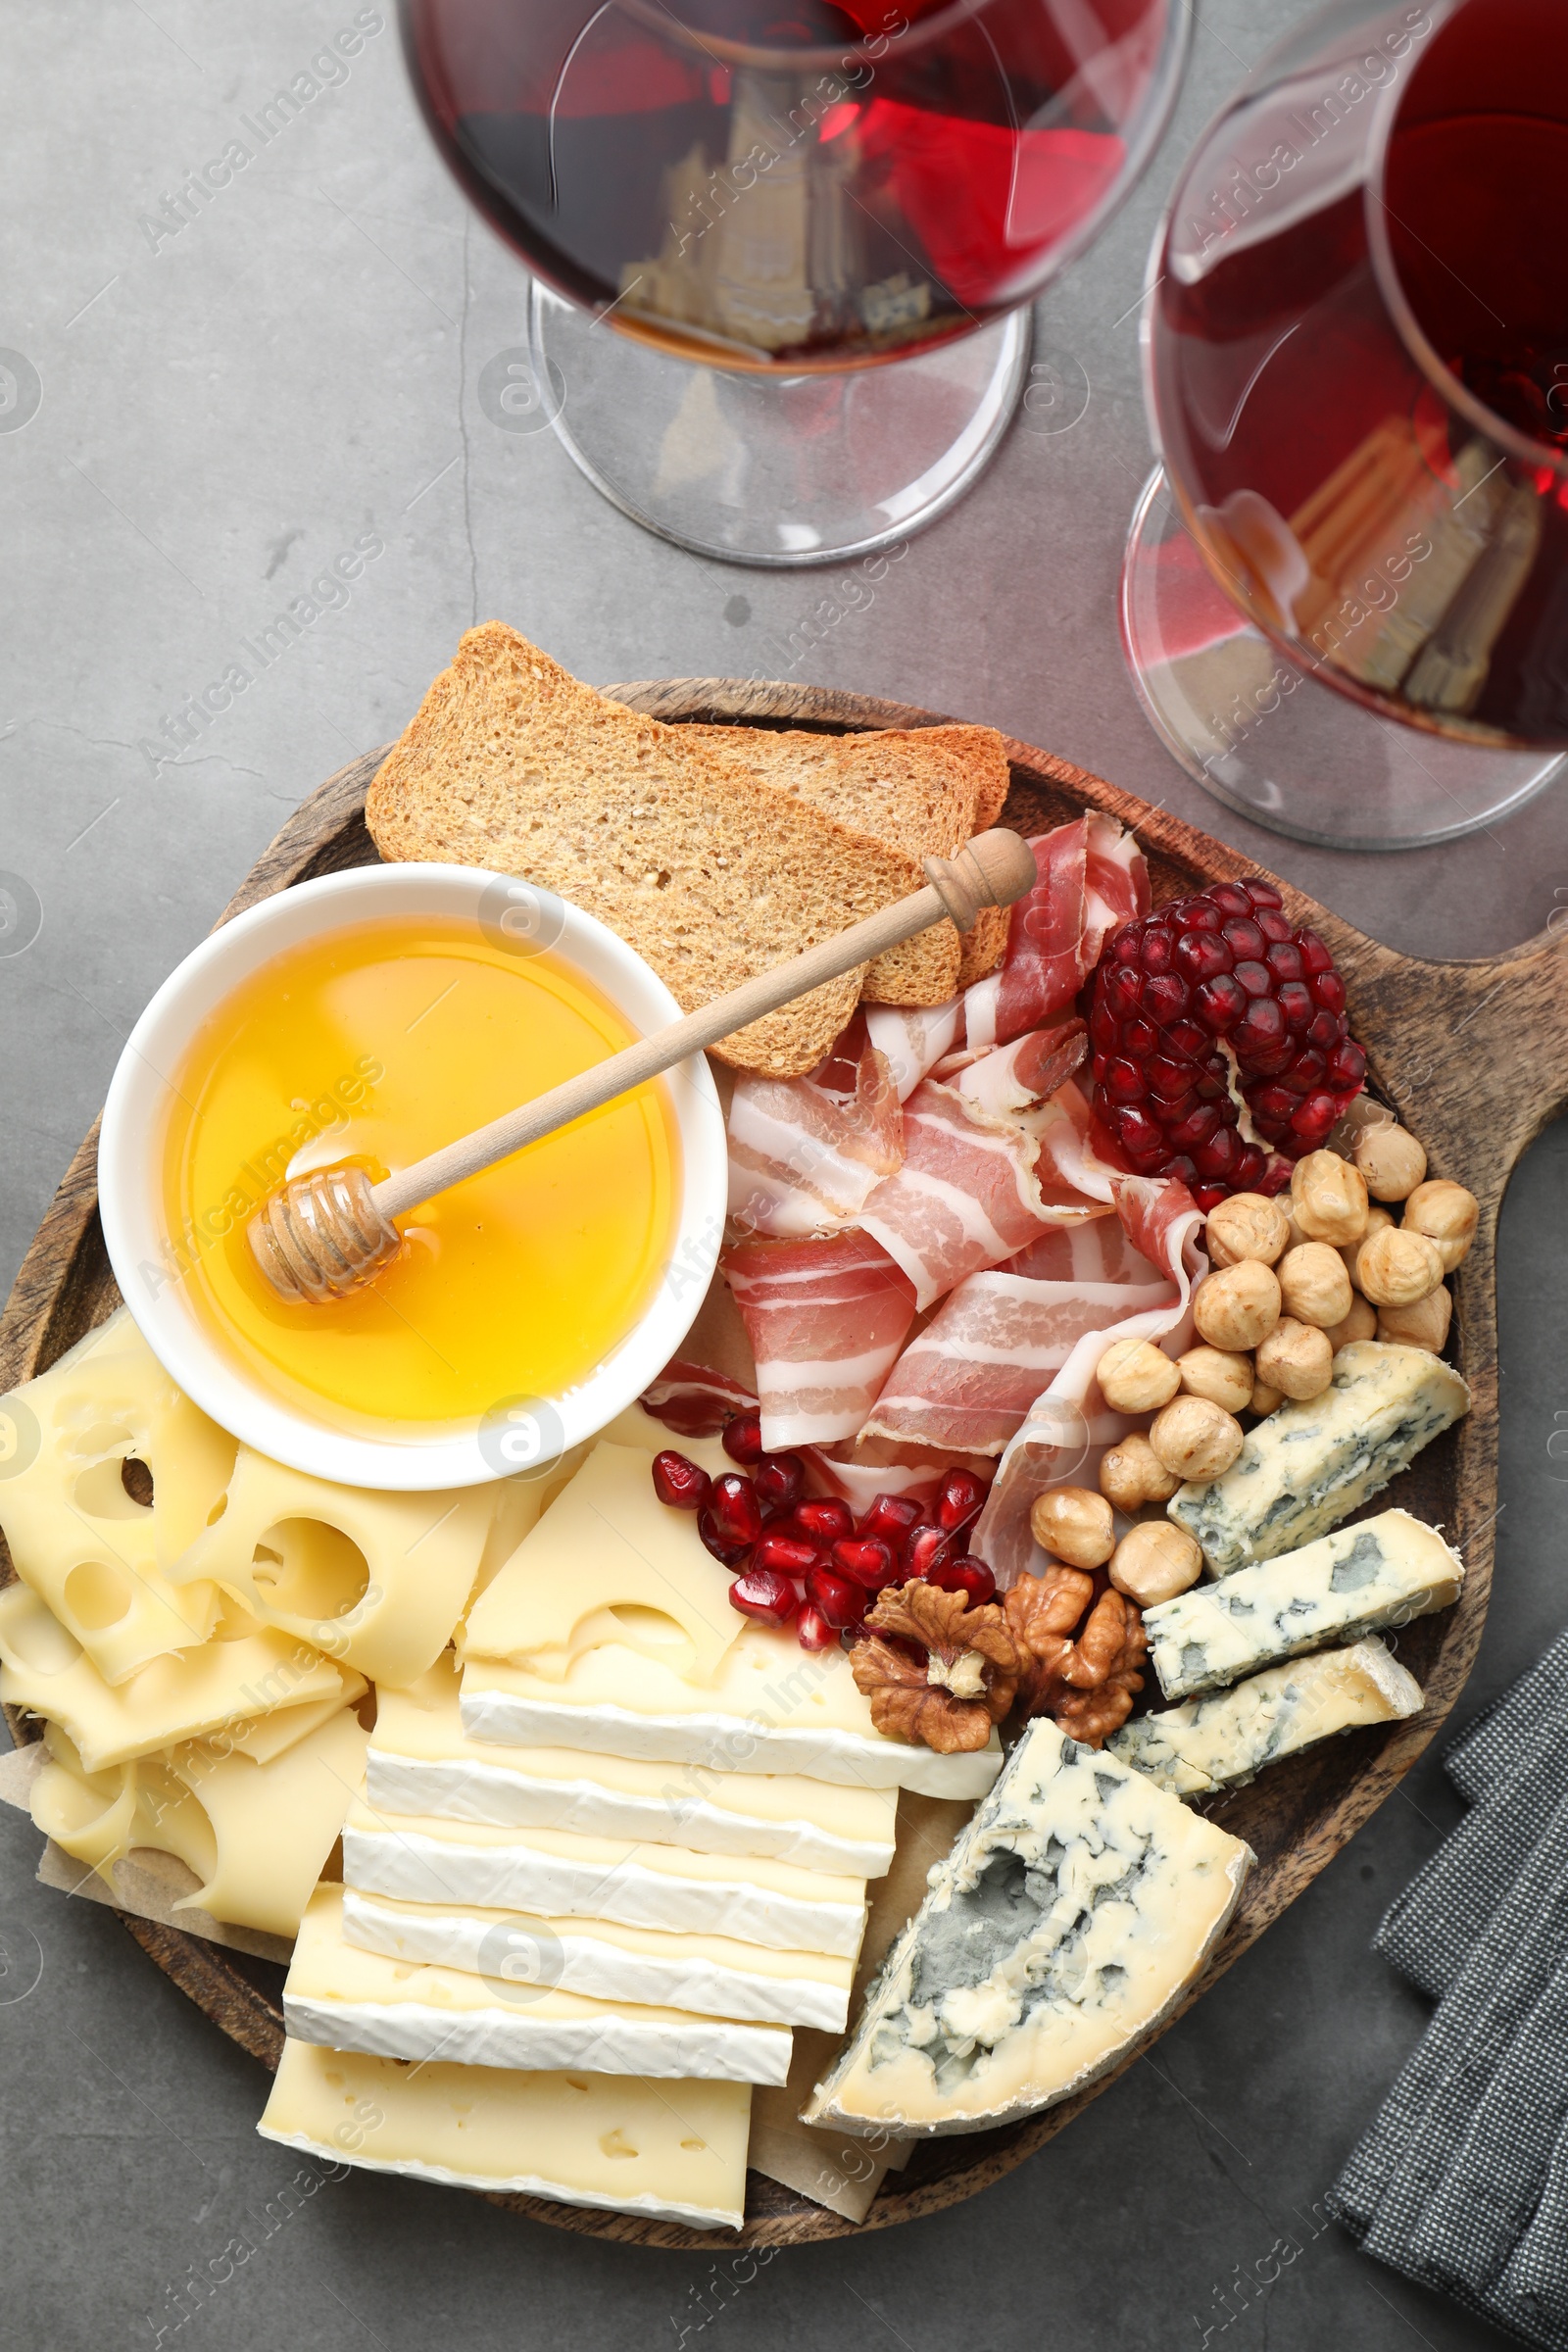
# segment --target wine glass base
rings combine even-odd
[[[1146,713],[1160,739],[1189,774],[1218,801],[1271,831],[1320,846],[1368,852],[1405,850],[1446,842],[1496,822],[1531,802],[1564,768],[1564,756],[1486,748],[1457,742],[1381,716],[1300,670],[1240,614],[1210,577],[1157,466],[1141,493],[1128,537],[1121,581],[1121,624],[1125,654]]]
[[[536,387],[550,387],[544,406],[565,450],[601,493],[641,526],[699,555],[769,568],[826,564],[887,549],[936,519],[972,485],[996,452],[1016,409],[1028,370],[1032,326],[1027,309],[936,350],[869,369],[780,378],[729,372],[679,360],[619,334],[534,280],[530,306],[530,347]]]

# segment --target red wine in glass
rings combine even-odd
[[[1559,216],[1568,174],[1568,11],[1556,0],[1437,0],[1431,6],[1342,7],[1307,27],[1277,71],[1218,122],[1200,146],[1172,206],[1146,319],[1152,416],[1182,514],[1220,587],[1298,663],[1371,708],[1447,737],[1490,746],[1568,746],[1568,246]]]
[[[790,374],[871,366],[959,337],[1024,302],[1082,242],[1145,160],[1173,83],[1170,0],[404,0],[404,41],[422,108],[442,152],[471,200],[544,280],[628,334],[714,367]]]

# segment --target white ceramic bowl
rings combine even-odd
[[[422,1491],[473,1485],[520,1470],[542,1469],[550,1457],[595,1434],[637,1396],[678,1349],[708,1288],[716,1261],[726,1203],[726,1148],[722,1113],[707,1060],[700,1054],[665,1077],[680,1136],[683,1174],[669,1272],[640,1322],[592,1375],[564,1396],[425,1441],[369,1440],[335,1431],[262,1390],[210,1340],[167,1265],[161,1160],[168,1082],[212,1008],[269,959],[300,943],[355,922],[399,915],[466,915],[521,949],[545,944],[598,987],[643,1035],[680,1017],[675,999],[640,956],[599,921],[548,893],[483,870],[433,862],[360,867],[289,888],[238,916],[205,940],[164,983],[132,1030],[110,1086],[99,1151],[100,1208],[110,1260],[130,1313],[167,1371],[212,1419],[264,1454],[328,1480],[384,1490]]]

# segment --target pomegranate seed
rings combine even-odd
[[[1218,933],[1223,926],[1221,912],[1200,895],[1180,903],[1180,918],[1183,928]],[[1174,916],[1178,909],[1173,908],[1165,910]]]
[[[1244,889],[1234,884],[1222,883],[1209,889],[1204,895],[1222,916],[1250,916],[1253,902]]]
[[[808,1537],[775,1533],[769,1529],[754,1547],[752,1568],[772,1571],[797,1580],[822,1561],[822,1547]]]
[[[1137,1060],[1154,1053],[1159,1043],[1158,1034],[1151,1023],[1139,1014],[1124,1025],[1121,1039],[1127,1057]]]
[[[1157,925],[1147,930],[1143,944],[1141,959],[1144,970],[1152,974],[1165,973],[1172,969],[1174,957],[1174,936],[1167,930]]]
[[[1275,1082],[1257,1089],[1250,1097],[1250,1105],[1254,1121],[1269,1120],[1285,1122],[1293,1116],[1298,1106],[1297,1100],[1288,1089]]]
[[[1206,1214],[1230,1197],[1228,1187],[1218,1184],[1205,1184],[1200,1182],[1190,1187],[1197,1204]]]
[[[1252,959],[1237,963],[1234,977],[1249,999],[1272,998],[1274,982],[1266,964]]]
[[[1088,1020],[1091,1045],[1097,1054],[1104,1054],[1114,1052],[1120,1042],[1120,1029],[1103,996],[1097,998]]]
[[[1267,943],[1261,927],[1250,916],[1227,919],[1222,928],[1222,936],[1238,962],[1247,959],[1258,960],[1264,956]]]
[[[1113,1063],[1107,1066],[1107,1084],[1110,1071],[1119,1067],[1131,1069],[1136,1085],[1130,1092],[1141,1097],[1146,1087],[1163,1100],[1176,1101],[1189,1092],[1195,1079],[1191,1062],[1179,1062],[1164,1054],[1153,1056],[1142,1071],[1128,1063]]]
[[[1137,1065],[1126,1059],[1117,1058],[1106,1061],[1099,1083],[1112,1100],[1138,1100],[1145,1092],[1144,1076]]]
[[[711,1483],[708,1473],[678,1450],[665,1448],[654,1456],[652,1466],[653,1485],[659,1499],[670,1507],[687,1510],[699,1510],[707,1500]]]
[[[1293,1136],[1300,1141],[1309,1149],[1315,1149],[1325,1140],[1340,1115],[1336,1097],[1325,1092],[1316,1092],[1305,1097],[1291,1122]]]
[[[912,1496],[879,1494],[859,1520],[856,1532],[862,1538],[878,1538],[900,1550],[910,1529],[920,1521],[921,1505]]]
[[[1314,975],[1311,984],[1313,997],[1319,1006],[1337,1015],[1344,1012],[1346,1002],[1346,992],[1343,978],[1335,971],[1331,970]]]
[[[1315,1010],[1305,1032],[1307,1042],[1324,1051],[1332,1049],[1340,1040],[1343,1034],[1343,1023],[1331,1012]]]
[[[1220,1056],[1212,1055],[1198,1078],[1195,1091],[1201,1100],[1224,1102],[1229,1097],[1228,1070]]]
[[[1243,1016],[1250,1001],[1245,991],[1233,974],[1226,974],[1204,983],[1197,993],[1197,1009],[1200,1017],[1213,1034],[1226,1035]]]
[[[1309,976],[1315,977],[1334,968],[1331,955],[1318,934],[1308,928],[1296,933],[1296,943],[1301,954],[1305,969]]]
[[[1173,1126],[1166,1129],[1167,1140],[1177,1153],[1187,1153],[1208,1141],[1223,1120],[1219,1105],[1204,1102]]]
[[[1353,1042],[1347,1039],[1335,1048],[1327,1057],[1326,1072],[1328,1083],[1338,1092],[1359,1087],[1363,1080],[1366,1064],[1364,1053]]]
[[[1185,982],[1175,972],[1148,973],[1140,987],[1140,1004],[1156,1026],[1163,1029],[1187,1012],[1191,1000],[1191,994]]]
[[[995,1576],[986,1564],[970,1556],[966,1555],[951,1561],[930,1573],[925,1581],[943,1591],[963,1592],[969,1605],[982,1606],[994,1597],[996,1590]]]
[[[1267,1165],[1264,1152],[1254,1145],[1244,1146],[1232,1171],[1232,1182],[1236,1191],[1243,1192],[1256,1189]]]
[[[900,1576],[893,1546],[883,1538],[858,1536],[839,1540],[832,1545],[829,1566],[874,1594]]]
[[[986,1489],[977,1477],[964,1469],[953,1469],[945,1477],[939,1490],[935,1513],[938,1525],[946,1532],[953,1532],[966,1525],[978,1512],[985,1497]]]
[[[1177,1179],[1192,1188],[1198,1181],[1197,1169],[1192,1160],[1184,1154],[1179,1153],[1167,1162],[1163,1172],[1167,1175]]]
[[[733,1542],[721,1531],[710,1508],[706,1506],[698,1513],[697,1528],[700,1539],[708,1550],[726,1567],[734,1567],[747,1556],[753,1546],[747,1542]]]
[[[1284,1013],[1273,997],[1261,996],[1254,999],[1233,1033],[1232,1043],[1238,1055],[1255,1055],[1283,1043],[1287,1036]]]
[[[1264,959],[1276,981],[1281,983],[1299,982],[1303,979],[1304,966],[1298,951],[1292,943],[1270,944]]]
[[[1210,1049],[1210,1035],[1197,1021],[1187,1018],[1173,1024],[1165,1035],[1164,1049],[1173,1058],[1194,1060],[1204,1056]],[[1135,1058],[1141,1058],[1138,1047],[1133,1043],[1133,1025],[1129,1024],[1126,1033],[1128,1054]],[[1148,1051],[1152,1051],[1154,1042],[1152,1034]]]
[[[747,1465],[760,1461],[763,1451],[759,1412],[744,1412],[732,1416],[725,1424],[721,1437],[721,1444],[725,1452],[735,1461]]]
[[[793,1451],[763,1456],[753,1474],[753,1484],[765,1513],[777,1513],[793,1509],[804,1490],[805,1464],[801,1456]]]
[[[1189,980],[1198,983],[1230,971],[1234,960],[1233,951],[1224,938],[1209,933],[1194,931],[1182,935],[1176,942],[1177,965]]]
[[[1250,877],[1243,880],[1240,886],[1247,894],[1255,907],[1265,906],[1276,909],[1282,906],[1282,895],[1275,885],[1258,877]]]
[[[795,1615],[801,1603],[791,1577],[774,1569],[754,1563],[731,1584],[729,1591],[731,1605],[743,1614],[771,1627],[780,1627]]]
[[[818,1611],[827,1624],[837,1630],[858,1622],[864,1617],[870,1597],[865,1587],[828,1567],[818,1565],[808,1572],[805,1582],[808,1603]]]
[[[1143,978],[1135,965],[1116,965],[1105,971],[1100,985],[1102,996],[1114,1018],[1120,1020],[1133,1013],[1138,1006]]]
[[[1298,1096],[1305,1095],[1322,1084],[1326,1068],[1326,1058],[1315,1050],[1309,1049],[1297,1054],[1278,1083]]]
[[[808,1651],[822,1651],[839,1646],[839,1634],[817,1607],[808,1602],[801,1608],[795,1621],[797,1639],[802,1648]]]
[[[1105,957],[1111,963],[1138,964],[1140,956],[1142,925],[1134,920],[1118,926],[1111,934],[1105,948]]]
[[[923,1523],[911,1529],[906,1544],[905,1562],[907,1576],[928,1578],[932,1567],[943,1563],[954,1555],[954,1546],[950,1535],[939,1526]]]
[[[1288,1159],[1269,1163],[1262,1174],[1248,1188],[1256,1191],[1267,1198],[1272,1198],[1288,1188],[1291,1180],[1291,1169]]]
[[[757,1543],[762,1532],[762,1516],[757,1493],[750,1480],[737,1473],[728,1473],[712,1482],[705,1510],[722,1542],[747,1547]]]
[[[1316,1015],[1309,989],[1300,980],[1286,980],[1277,991],[1277,1000],[1286,1018],[1287,1027],[1296,1035],[1308,1030]]]
[[[1234,1128],[1222,1125],[1211,1138],[1191,1155],[1200,1176],[1209,1181],[1229,1181],[1240,1152],[1239,1138]]]
[[[847,1503],[838,1497],[808,1498],[796,1506],[793,1516],[797,1527],[823,1544],[854,1534],[854,1519]]]

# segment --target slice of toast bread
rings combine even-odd
[[[684,1008],[692,1009],[923,885],[916,858],[842,824],[820,808],[760,780],[706,747],[691,728],[661,724],[597,695],[508,626],[491,621],[467,633],[370,785],[366,820],[383,858],[465,862],[523,876],[599,917],[646,958]],[[818,1063],[855,1010],[863,966],[753,1024],[714,1050],[724,1061],[780,1077],[802,1074]]]

